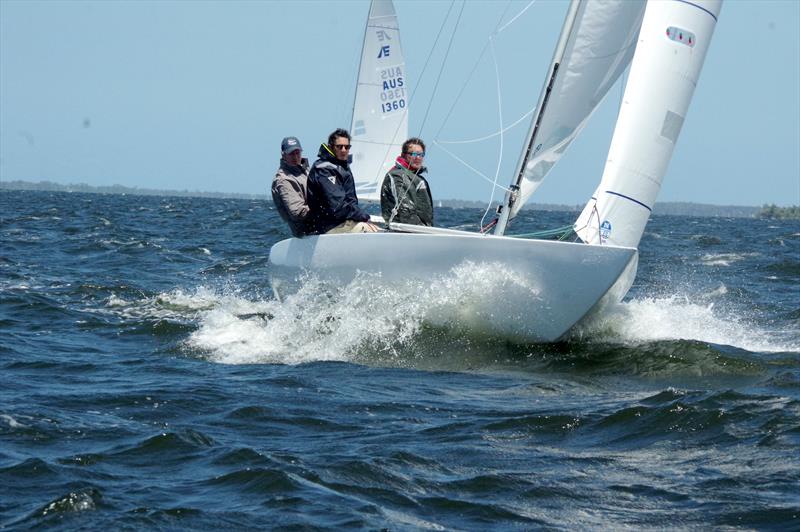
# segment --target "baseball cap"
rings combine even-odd
[[[295,137],[287,137],[283,139],[281,145],[281,149],[283,154],[290,153],[297,150],[303,150],[299,140]]]

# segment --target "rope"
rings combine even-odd
[[[481,172],[470,165],[465,161],[444,147],[434,140],[434,144],[444,151],[446,153],[458,161],[470,170],[480,177],[497,187],[507,192],[509,191],[509,189],[500,185],[495,184],[493,180]]]
[[[563,240],[571,234],[573,230],[573,225],[567,225],[558,228],[528,233],[509,235],[518,238],[546,239],[554,237],[559,237],[558,240]]]
[[[471,139],[447,141],[438,141],[442,144],[466,144],[484,141],[502,134],[512,129],[525,119],[532,115],[536,108],[535,106],[510,125],[498,131],[482,137]]]
[[[508,191],[506,187],[499,187],[497,182],[503,158],[504,144],[504,132],[515,126],[532,113],[535,108],[531,110],[506,129],[503,125],[502,102],[502,93],[499,72],[499,68],[496,56],[494,41],[496,36],[510,26],[526,12],[537,0],[533,0],[508,22],[501,26],[502,21],[510,8],[512,2],[508,2],[496,25],[495,29],[488,39],[471,70],[448,111],[434,139],[434,144],[475,173],[492,184],[491,195],[479,225],[482,229],[491,226],[484,226],[485,219],[492,207],[496,191],[498,187]],[[452,143],[460,143],[476,142],[496,136],[500,137],[498,157],[494,179],[490,179],[448,150],[437,140],[462,95],[464,90],[469,83],[486,51],[487,47],[490,48],[495,74],[498,103],[499,131],[480,139]],[[463,3],[445,55],[445,60],[449,53],[458,24],[463,13]],[[443,66],[439,73],[434,90],[434,96],[443,70]],[[430,102],[422,123],[424,127],[430,108]]]
[[[490,230],[497,224],[498,220],[496,217],[495,219],[488,224],[482,227],[480,231],[481,234],[485,234]]]
[[[409,182],[402,194],[399,198],[396,194],[396,183],[393,177],[389,175],[392,185],[392,191],[395,196],[395,205],[392,210],[389,220],[387,222],[387,226],[390,226],[399,210],[401,203],[406,197],[410,189],[413,185],[413,176],[417,176],[419,171],[422,167],[415,172],[412,172],[407,168],[400,166],[403,173],[409,177]]]
[[[498,116],[500,124],[500,140],[499,151],[495,175],[491,195],[484,213],[480,221],[479,227],[483,226],[486,217],[491,208],[493,202],[499,175],[500,167],[502,160],[504,144],[502,110],[502,95],[500,85],[499,67],[497,63],[494,45],[494,38],[490,37],[492,57],[495,70],[497,94],[498,100]]]

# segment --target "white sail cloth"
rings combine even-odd
[[[644,0],[580,0],[562,58],[553,58],[560,65],[545,108],[535,115],[525,146],[530,146],[530,153],[523,153],[520,165],[524,165],[518,197],[509,214],[512,219],[543,180],[545,176],[561,157],[574,138],[580,133],[589,117],[631,61],[645,6]]]
[[[400,154],[400,149],[408,134],[407,112],[409,96],[403,53],[400,41],[398,20],[391,0],[372,0],[365,32],[350,133],[352,137],[352,168],[358,198],[362,200],[379,200],[381,183],[386,172],[393,167],[395,158]]]
[[[699,76],[721,7],[721,0],[695,0],[691,1],[652,1],[648,2],[634,58],[601,183],[575,223],[575,231],[584,242],[637,247],[657,196]]]

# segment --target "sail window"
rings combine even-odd
[[[676,142],[684,121],[683,117],[671,111],[667,111],[662,125],[661,136],[668,139],[674,143]]]
[[[356,120],[354,124],[353,131],[353,135],[356,136],[362,135],[366,134],[366,127],[364,121],[365,120]]]
[[[696,39],[694,34],[686,30],[680,28],[672,27],[667,27],[666,34],[669,39],[679,43],[684,44],[690,47],[694,47]]]

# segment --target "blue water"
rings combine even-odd
[[[800,529],[800,222],[655,216],[642,240],[639,276],[627,299],[601,318],[582,325],[564,342],[551,345],[516,345],[501,338],[477,337],[427,324],[425,310],[484,285],[490,297],[492,271],[434,280],[424,293],[388,291],[370,279],[360,279],[333,298],[311,278],[302,293],[279,304],[271,295],[267,257],[270,245],[289,234],[266,201],[2,191],[0,198],[0,526],[5,529],[353,529],[423,530],[550,529]],[[513,228],[520,232],[568,224],[576,214],[527,212]],[[480,222],[481,211],[438,209],[440,225],[463,227]]]

